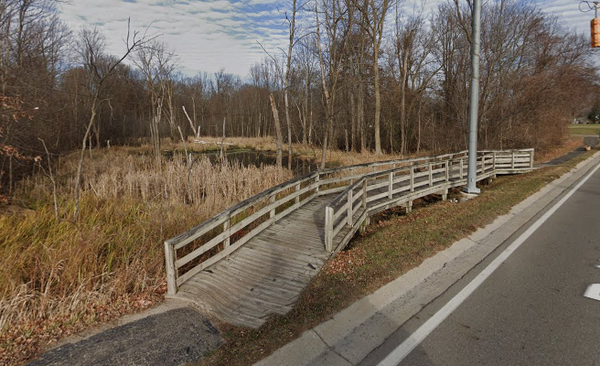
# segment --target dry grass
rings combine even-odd
[[[94,159],[85,162],[80,220],[72,221],[73,204],[71,190],[75,159],[72,155],[62,161],[57,174],[58,186],[59,219],[55,219],[50,184],[41,174],[23,182],[18,193],[20,208],[5,209],[0,218],[0,256],[5,262],[0,268],[0,364],[18,364],[24,362],[49,343],[94,324],[134,311],[146,308],[160,301],[165,291],[163,241],[184,231],[216,214],[234,203],[291,178],[291,172],[270,166],[259,168],[228,164],[212,164],[206,159],[197,160],[190,169],[183,156],[176,156],[156,170],[150,156],[129,154],[124,150],[113,149],[94,153]]]
[[[556,158],[564,155],[574,150],[583,146],[583,137],[571,137],[566,139],[563,145],[552,150],[546,151],[535,151],[535,159],[536,163],[544,163],[552,160]]]

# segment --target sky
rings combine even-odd
[[[285,14],[290,14],[291,0],[85,0],[71,0],[60,5],[60,18],[75,31],[85,27],[97,27],[105,34],[108,52],[114,55],[121,55],[125,49],[124,40],[127,34],[127,19],[131,18],[131,29],[150,36],[158,36],[157,40],[165,44],[166,48],[176,54],[178,67],[184,74],[192,76],[200,72],[213,73],[223,69],[227,72],[243,77],[247,76],[251,65],[264,59],[266,54],[263,48],[272,54],[280,53],[282,49],[287,48],[288,32]],[[594,16],[594,12],[583,13],[579,10],[580,0],[532,0],[545,11],[551,14],[556,14],[566,27],[588,34],[590,21]],[[440,0],[425,0],[425,9],[433,9]],[[404,0],[407,5],[417,0]]]

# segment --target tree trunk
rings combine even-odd
[[[400,126],[401,142],[400,151],[401,155],[405,155],[407,152],[406,126],[406,95],[407,73],[407,57],[408,56],[404,55],[403,60],[401,80],[400,89],[401,96],[400,105]]]
[[[276,160],[276,164],[280,169],[282,166],[282,150],[283,140],[280,122],[278,112],[272,92],[269,97],[274,120],[276,134],[277,154]]]
[[[85,156],[86,144],[96,117],[97,109],[98,98],[99,97],[95,96],[92,102],[90,119],[85,132],[84,136],[82,140],[82,146],[78,163],[76,172],[75,181],[75,190],[74,219],[77,220],[79,215],[80,203],[80,190],[82,169],[84,156]]]
[[[379,155],[382,154],[381,144],[380,127],[381,106],[380,85],[379,78],[378,55],[378,51],[379,50],[375,49],[373,55],[374,90],[375,104],[374,130],[375,136],[375,153]]]
[[[291,122],[289,113],[288,90],[287,86],[284,92],[284,99],[286,119],[287,128],[288,150],[288,169],[290,169],[291,171],[292,163],[292,137]]]

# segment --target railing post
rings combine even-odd
[[[362,190],[363,190],[362,199],[362,206],[366,211],[367,205],[367,181],[366,177],[363,181],[363,185]]]
[[[533,168],[534,164],[534,151],[532,148],[530,151],[530,168]]]
[[[515,167],[515,154],[514,149],[511,153],[511,169],[514,169]]]
[[[448,160],[446,160],[445,163],[445,181],[448,182],[449,182],[450,178],[450,171],[449,165],[450,161]]]
[[[485,162],[484,158],[485,156],[483,153],[480,158],[481,162],[481,173],[479,174],[483,174],[484,172]]]
[[[482,156],[482,173],[485,174],[486,172],[487,155],[487,153],[483,153]]]
[[[350,168],[350,176],[353,176],[354,168]],[[353,183],[353,179],[350,179],[350,185],[354,184]]]
[[[353,191],[354,190],[350,189],[348,190],[347,201],[348,206],[347,211],[347,222],[350,227],[352,227],[353,223]]]
[[[464,177],[463,171],[464,169],[464,158],[461,158],[460,161],[460,179],[462,180]]]
[[[325,211],[325,232],[324,237],[326,250],[330,252],[333,250],[333,208],[328,206],[326,206]]]
[[[393,182],[394,172],[390,172],[389,174],[388,181],[388,199],[392,199],[393,189]]]
[[[315,178],[316,190],[316,194],[320,193],[319,192],[320,186],[320,174],[318,171],[317,174]]]
[[[295,187],[295,191],[298,192],[300,189],[300,183],[297,183]],[[295,203],[298,204],[299,204],[300,200],[300,196],[297,196],[295,199]]]
[[[269,201],[270,203],[274,203],[276,200],[275,194],[274,194],[270,196]],[[273,218],[275,215],[275,209],[272,209],[270,212],[270,218]]]
[[[411,163],[410,170],[410,192],[414,192],[414,164]]]
[[[176,255],[174,247],[167,241],[164,242],[165,248],[166,267],[167,281],[167,293],[170,295],[175,295],[177,292],[177,271],[175,263],[176,259]]]
[[[433,178],[432,167],[432,163],[430,162],[428,163],[429,175],[429,186],[432,187],[433,185]]]
[[[228,234],[227,235],[223,242],[224,246],[224,249],[228,248],[230,245],[231,240],[230,236],[231,236],[230,230],[230,226],[231,216],[228,215],[228,216],[224,223],[223,224],[223,232],[225,232]]]
[[[496,167],[497,153],[495,150],[493,153],[493,168],[494,172],[496,171]]]

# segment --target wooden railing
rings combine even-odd
[[[314,172],[270,188],[231,207],[212,218],[178,236],[165,241],[165,248],[168,294],[175,294],[180,285],[196,274],[229,255],[272,224],[318,196],[342,192],[333,202],[339,202],[344,194],[352,203],[353,214],[357,212],[356,203],[362,197],[360,192],[355,193],[358,182],[363,182],[367,176],[370,182],[376,182],[373,186],[367,185],[365,189],[369,191],[391,184],[381,178],[382,174],[392,175],[392,196],[400,192],[399,183],[412,179],[412,189],[419,189],[425,184],[429,184],[433,187],[441,180],[438,176],[442,169],[458,170],[466,175],[466,152],[439,156],[385,161],[335,168]],[[519,169],[533,160],[533,150],[527,157],[522,151],[509,155],[494,155],[493,161],[509,169]],[[482,165],[490,166],[488,154],[500,154],[496,152],[485,152]],[[333,211],[334,220],[326,222],[330,225],[343,215],[339,212]],[[332,232],[326,232],[325,242],[327,244]],[[352,215],[348,215],[345,221],[352,223]],[[429,177],[426,183],[420,182],[425,176]],[[427,166],[427,171],[416,171]],[[331,213],[328,206],[327,216]],[[381,192],[377,197],[383,197]]]
[[[346,188],[325,207],[325,246],[328,251],[338,250],[344,247],[368,216],[391,207],[404,204],[410,208],[413,200],[434,193],[440,193],[445,196],[450,188],[466,185],[468,161],[466,151],[456,154],[445,155],[425,162],[418,162],[397,168],[365,174]],[[497,174],[510,174],[533,169],[534,149],[498,151],[483,151],[478,153],[477,166],[477,179],[481,180]],[[344,229],[349,229],[345,235],[339,240],[334,242],[334,238]]]

